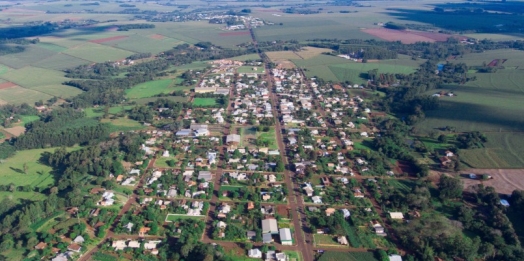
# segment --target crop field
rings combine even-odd
[[[503,34],[490,34],[474,33],[472,34],[464,34],[464,36],[465,36],[481,40],[486,39],[487,39],[495,41],[505,41],[518,40],[522,40],[524,39],[524,35],[512,34],[513,35]]]
[[[469,66],[482,66],[483,63],[489,64],[492,60],[497,59],[508,59],[503,65],[505,68],[509,67],[517,69],[524,69],[524,52],[516,50],[506,49],[501,50],[486,51],[481,53],[474,53],[465,55],[462,57],[457,57],[449,62],[457,63],[461,62],[465,63]]]
[[[461,152],[461,160],[472,167],[479,168],[524,168],[524,132],[507,132],[505,133],[489,132],[485,134],[488,140],[484,148],[479,149],[463,150]]]
[[[0,95],[1,99],[9,103],[13,104],[17,104],[26,103],[31,104],[37,101],[43,100],[47,100],[53,97],[53,96],[44,93],[29,89],[24,88],[17,86],[6,89],[0,90]]]
[[[28,45],[30,46],[25,46],[26,50],[21,53],[17,53],[13,54],[3,55],[1,59],[2,64],[6,65],[12,68],[17,69],[27,66],[40,61],[51,56],[56,54],[56,52],[42,48],[32,45]]]
[[[44,42],[40,42],[36,45],[38,46],[45,49],[56,52],[61,52],[67,49],[67,48],[62,46],[51,43]]]
[[[307,69],[305,71],[307,77],[319,77],[325,80],[330,80],[335,82],[350,81],[357,83],[363,83],[368,80],[366,78],[366,73],[371,70],[376,69],[381,73],[410,73],[415,71],[415,67],[406,65],[403,64],[416,65],[416,61],[410,61],[403,57],[400,59],[395,59],[364,63],[358,63],[338,57],[326,55],[319,55],[309,59],[299,60],[292,60],[296,66]]]
[[[40,43],[44,43],[56,45],[61,46],[67,48],[71,48],[77,46],[78,46],[84,43],[84,41],[80,40],[76,40],[69,38],[58,36],[41,36],[43,37],[39,37],[40,41]]]
[[[260,58],[258,54],[250,54],[246,55],[238,56],[230,58],[231,60],[244,61],[256,60],[260,60]]]
[[[418,42],[432,42],[445,41],[453,35],[446,35],[448,34],[426,32],[416,31],[407,31],[395,30],[383,28],[370,28],[362,30],[364,32],[382,39],[388,41],[400,41],[405,44],[410,44]],[[465,37],[456,37],[461,39],[465,39]]]
[[[102,62],[119,60],[129,56],[133,54],[133,52],[128,51],[107,46],[99,44],[91,43],[85,43],[83,45],[69,49],[63,52],[69,55],[94,62]]]
[[[59,71],[54,70],[50,70],[37,67],[28,66],[20,69],[10,71],[0,76],[2,78],[23,87],[30,88],[39,86],[52,85],[61,85],[62,82],[69,80],[68,78],[64,77],[64,73]]]
[[[54,182],[52,174],[50,175],[51,167],[39,163],[38,160],[43,152],[53,152],[54,148],[52,149],[39,149],[20,151],[14,156],[5,160],[0,166],[0,174],[3,184],[8,184],[12,183],[18,186],[30,185],[34,187],[45,188]],[[24,171],[24,162],[27,167],[27,175]]]
[[[163,79],[161,80],[157,80],[143,83],[135,86],[130,89],[126,90],[126,96],[131,99],[145,98],[154,96],[161,93],[168,93],[173,90],[169,89],[172,85],[173,79]]]
[[[6,66],[2,64],[0,64],[0,76],[9,71],[9,67]]]
[[[193,103],[194,105],[201,106],[215,106],[217,104],[215,98],[194,98]]]
[[[63,70],[76,67],[82,65],[91,63],[90,61],[82,59],[76,57],[61,53],[57,54],[37,62],[33,64],[33,66],[48,69],[59,70]]]
[[[149,52],[155,54],[171,49],[176,46],[183,43],[182,41],[176,39],[170,38],[157,39],[153,39],[147,36],[137,35],[131,35],[131,36],[115,41],[100,42],[104,45],[112,46],[113,47],[130,51],[135,52],[143,52],[141,53]]]
[[[322,256],[317,260],[322,261],[339,261],[343,260],[348,261],[378,261],[372,252],[341,252],[327,251],[322,254]]]

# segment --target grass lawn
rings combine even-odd
[[[103,116],[105,107],[99,107],[97,108],[89,108],[85,109],[86,116],[89,117],[99,117]],[[133,108],[133,106],[119,106],[117,107],[110,107],[108,113],[113,115],[121,112],[124,110],[129,110]]]
[[[295,251],[284,251],[285,254],[291,259],[291,258],[295,258],[296,261],[303,261],[302,255],[301,252]]]
[[[260,60],[260,58],[258,54],[250,54],[246,55],[238,56],[230,58],[231,60],[244,61],[256,60]]]
[[[169,93],[171,90],[168,88],[172,85],[173,79],[162,79],[160,80],[151,81],[136,85],[130,89],[126,90],[126,96],[131,99],[135,99],[142,98],[151,97],[161,93]]]
[[[273,128],[269,128],[271,129],[267,132],[256,132],[256,136],[258,140],[259,137],[261,140],[269,142],[269,149],[278,149],[278,145],[276,140],[276,136],[275,129]]]
[[[177,162],[177,159],[173,157],[159,157],[155,162],[155,167],[162,168],[173,168],[167,164],[167,161],[171,160],[175,160],[173,161]]]
[[[198,220],[205,219],[206,216],[190,216],[186,215],[172,214],[168,214],[166,217],[166,222],[173,222],[178,220],[187,219],[196,219]]]
[[[194,105],[201,106],[215,106],[217,104],[215,98],[194,98],[193,103]]]
[[[22,126],[25,126],[25,124],[35,121],[39,119],[40,119],[40,117],[35,115],[25,115],[21,116],[21,118]]]

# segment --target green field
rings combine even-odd
[[[7,73],[9,69],[10,68],[2,64],[0,64],[0,75],[2,75],[6,73],[6,71]]]
[[[36,45],[42,48],[56,52],[61,52],[67,50],[67,48],[62,46],[51,43],[44,42],[40,42]]]
[[[80,46],[69,49],[63,52],[66,54],[82,59],[94,62],[99,62],[114,61],[119,60],[134,54],[134,52],[132,52],[103,45],[87,42]]]
[[[3,55],[1,59],[1,63],[10,67],[16,69],[31,65],[52,56],[56,54],[56,52],[49,50],[33,45],[28,45],[30,46],[25,46],[26,50],[24,52],[20,53],[11,54]]]
[[[105,107],[100,107],[96,108],[88,108],[83,111],[85,112],[87,117],[99,117],[103,116]],[[108,111],[109,114],[117,114],[125,110],[128,110],[134,107],[130,105],[128,106],[122,106],[114,107],[110,107]]]
[[[13,82],[22,87],[31,88],[39,86],[54,85],[60,85],[65,81],[69,80],[68,78],[64,77],[64,73],[59,71],[51,70],[35,67],[28,66],[20,69],[10,71],[2,75],[1,78]]]
[[[147,128],[142,124],[139,122],[130,119],[124,118],[117,118],[119,119],[110,120],[106,119],[102,119],[101,122],[106,123],[110,123],[110,131],[113,132],[122,132],[134,130],[139,130]]]
[[[369,252],[333,252],[327,251],[322,254],[322,256],[317,260],[322,261],[340,261],[342,260],[347,261],[378,261],[375,257],[373,253]]]
[[[57,54],[42,60],[34,64],[34,66],[43,68],[48,69],[59,70],[63,70],[73,68],[82,65],[91,63],[90,61],[81,59],[76,57],[61,53]]]
[[[36,201],[45,199],[46,197],[44,194],[36,192],[24,192],[20,191],[10,192],[9,192],[4,191],[0,192],[0,201],[1,201],[5,198],[10,198],[16,202],[18,202],[21,200],[27,200]]]
[[[172,86],[173,80],[171,79],[163,79],[161,80],[157,80],[143,83],[135,86],[130,89],[126,90],[126,96],[131,99],[145,98],[154,96],[161,93],[168,93],[173,90],[168,89]]]
[[[306,77],[318,77],[328,81],[340,82],[349,81],[356,83],[365,83],[367,80],[367,72],[374,69],[378,69],[379,73],[399,73],[408,74],[414,72],[418,63],[417,61],[413,61],[404,56],[400,56],[399,59],[383,60],[375,62],[363,63],[358,63],[338,57],[326,55],[321,55],[308,59],[296,59],[292,60],[297,67],[305,68]]]
[[[155,166],[159,168],[173,168],[167,164],[167,161],[172,160],[174,160],[176,162],[178,161],[173,157],[159,157],[155,162]]]
[[[244,55],[230,58],[231,60],[244,61],[256,60],[260,60],[260,56],[257,54],[247,54],[249,55]]]
[[[505,133],[490,132],[484,134],[488,137],[488,142],[484,144],[486,148],[479,149],[461,150],[461,160],[465,163],[476,168],[524,168],[524,133],[511,132]]]
[[[152,98],[142,98],[134,100],[137,104],[140,104],[145,105],[151,102],[153,102],[157,100],[159,98],[155,97],[150,97]],[[163,97],[161,98],[177,102],[185,102],[187,101],[187,97],[177,96],[166,96],[168,97]]]
[[[242,66],[237,69],[238,74],[239,73],[244,73],[242,74],[248,73],[252,73],[261,74],[265,72],[265,70],[263,66]],[[255,68],[258,70],[253,70]]]
[[[341,245],[338,243],[335,237],[336,236],[331,235],[319,234],[315,234],[314,237],[314,241],[316,246],[318,247],[327,246],[332,247],[336,247],[347,248],[347,246]]]
[[[13,104],[18,104],[25,103],[32,104],[35,102],[42,100],[47,100],[53,97],[53,96],[44,93],[29,89],[24,88],[17,86],[6,89],[0,90],[0,99]]]
[[[174,47],[183,43],[182,41],[173,38],[155,39],[147,36],[137,35],[132,35],[127,38],[115,41],[111,41],[102,43],[100,44],[111,46],[117,48],[126,50],[134,52],[143,52],[141,53],[149,52],[155,54],[168,50]]]
[[[258,140],[259,137],[261,140],[269,142],[269,149],[278,149],[278,145],[276,141],[276,134],[274,128],[272,128],[267,132],[256,132],[256,136]]]
[[[217,104],[215,98],[194,98],[193,103],[194,105],[201,106],[215,106]]]
[[[0,176],[3,184],[8,184],[12,183],[18,186],[30,185],[33,187],[45,188],[54,183],[54,179],[51,173],[50,175],[51,168],[38,162],[43,152],[52,152],[56,149],[52,148],[53,149],[39,149],[20,151],[14,156],[5,160],[0,166]],[[27,174],[24,173],[24,162],[27,167]]]

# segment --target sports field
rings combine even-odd
[[[193,103],[194,105],[201,106],[215,106],[217,104],[215,98],[194,98]]]
[[[171,79],[163,79],[161,80],[157,80],[139,84],[135,86],[130,89],[126,90],[126,96],[131,99],[145,98],[154,96],[161,93],[167,93],[171,91],[169,87],[171,87],[173,80]]]

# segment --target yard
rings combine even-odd
[[[348,261],[378,261],[375,257],[374,253],[370,252],[341,252],[325,251],[318,260],[319,261],[343,261],[341,260]]]
[[[173,222],[184,219],[193,219],[202,220],[206,218],[207,217],[203,215],[201,216],[190,216],[182,214],[168,214],[166,217],[165,221],[168,222]]]
[[[325,246],[328,247],[335,247],[346,248],[349,246],[344,245],[340,245],[337,241],[335,236],[334,235],[318,234],[314,234],[314,241],[316,246],[319,247]]]

